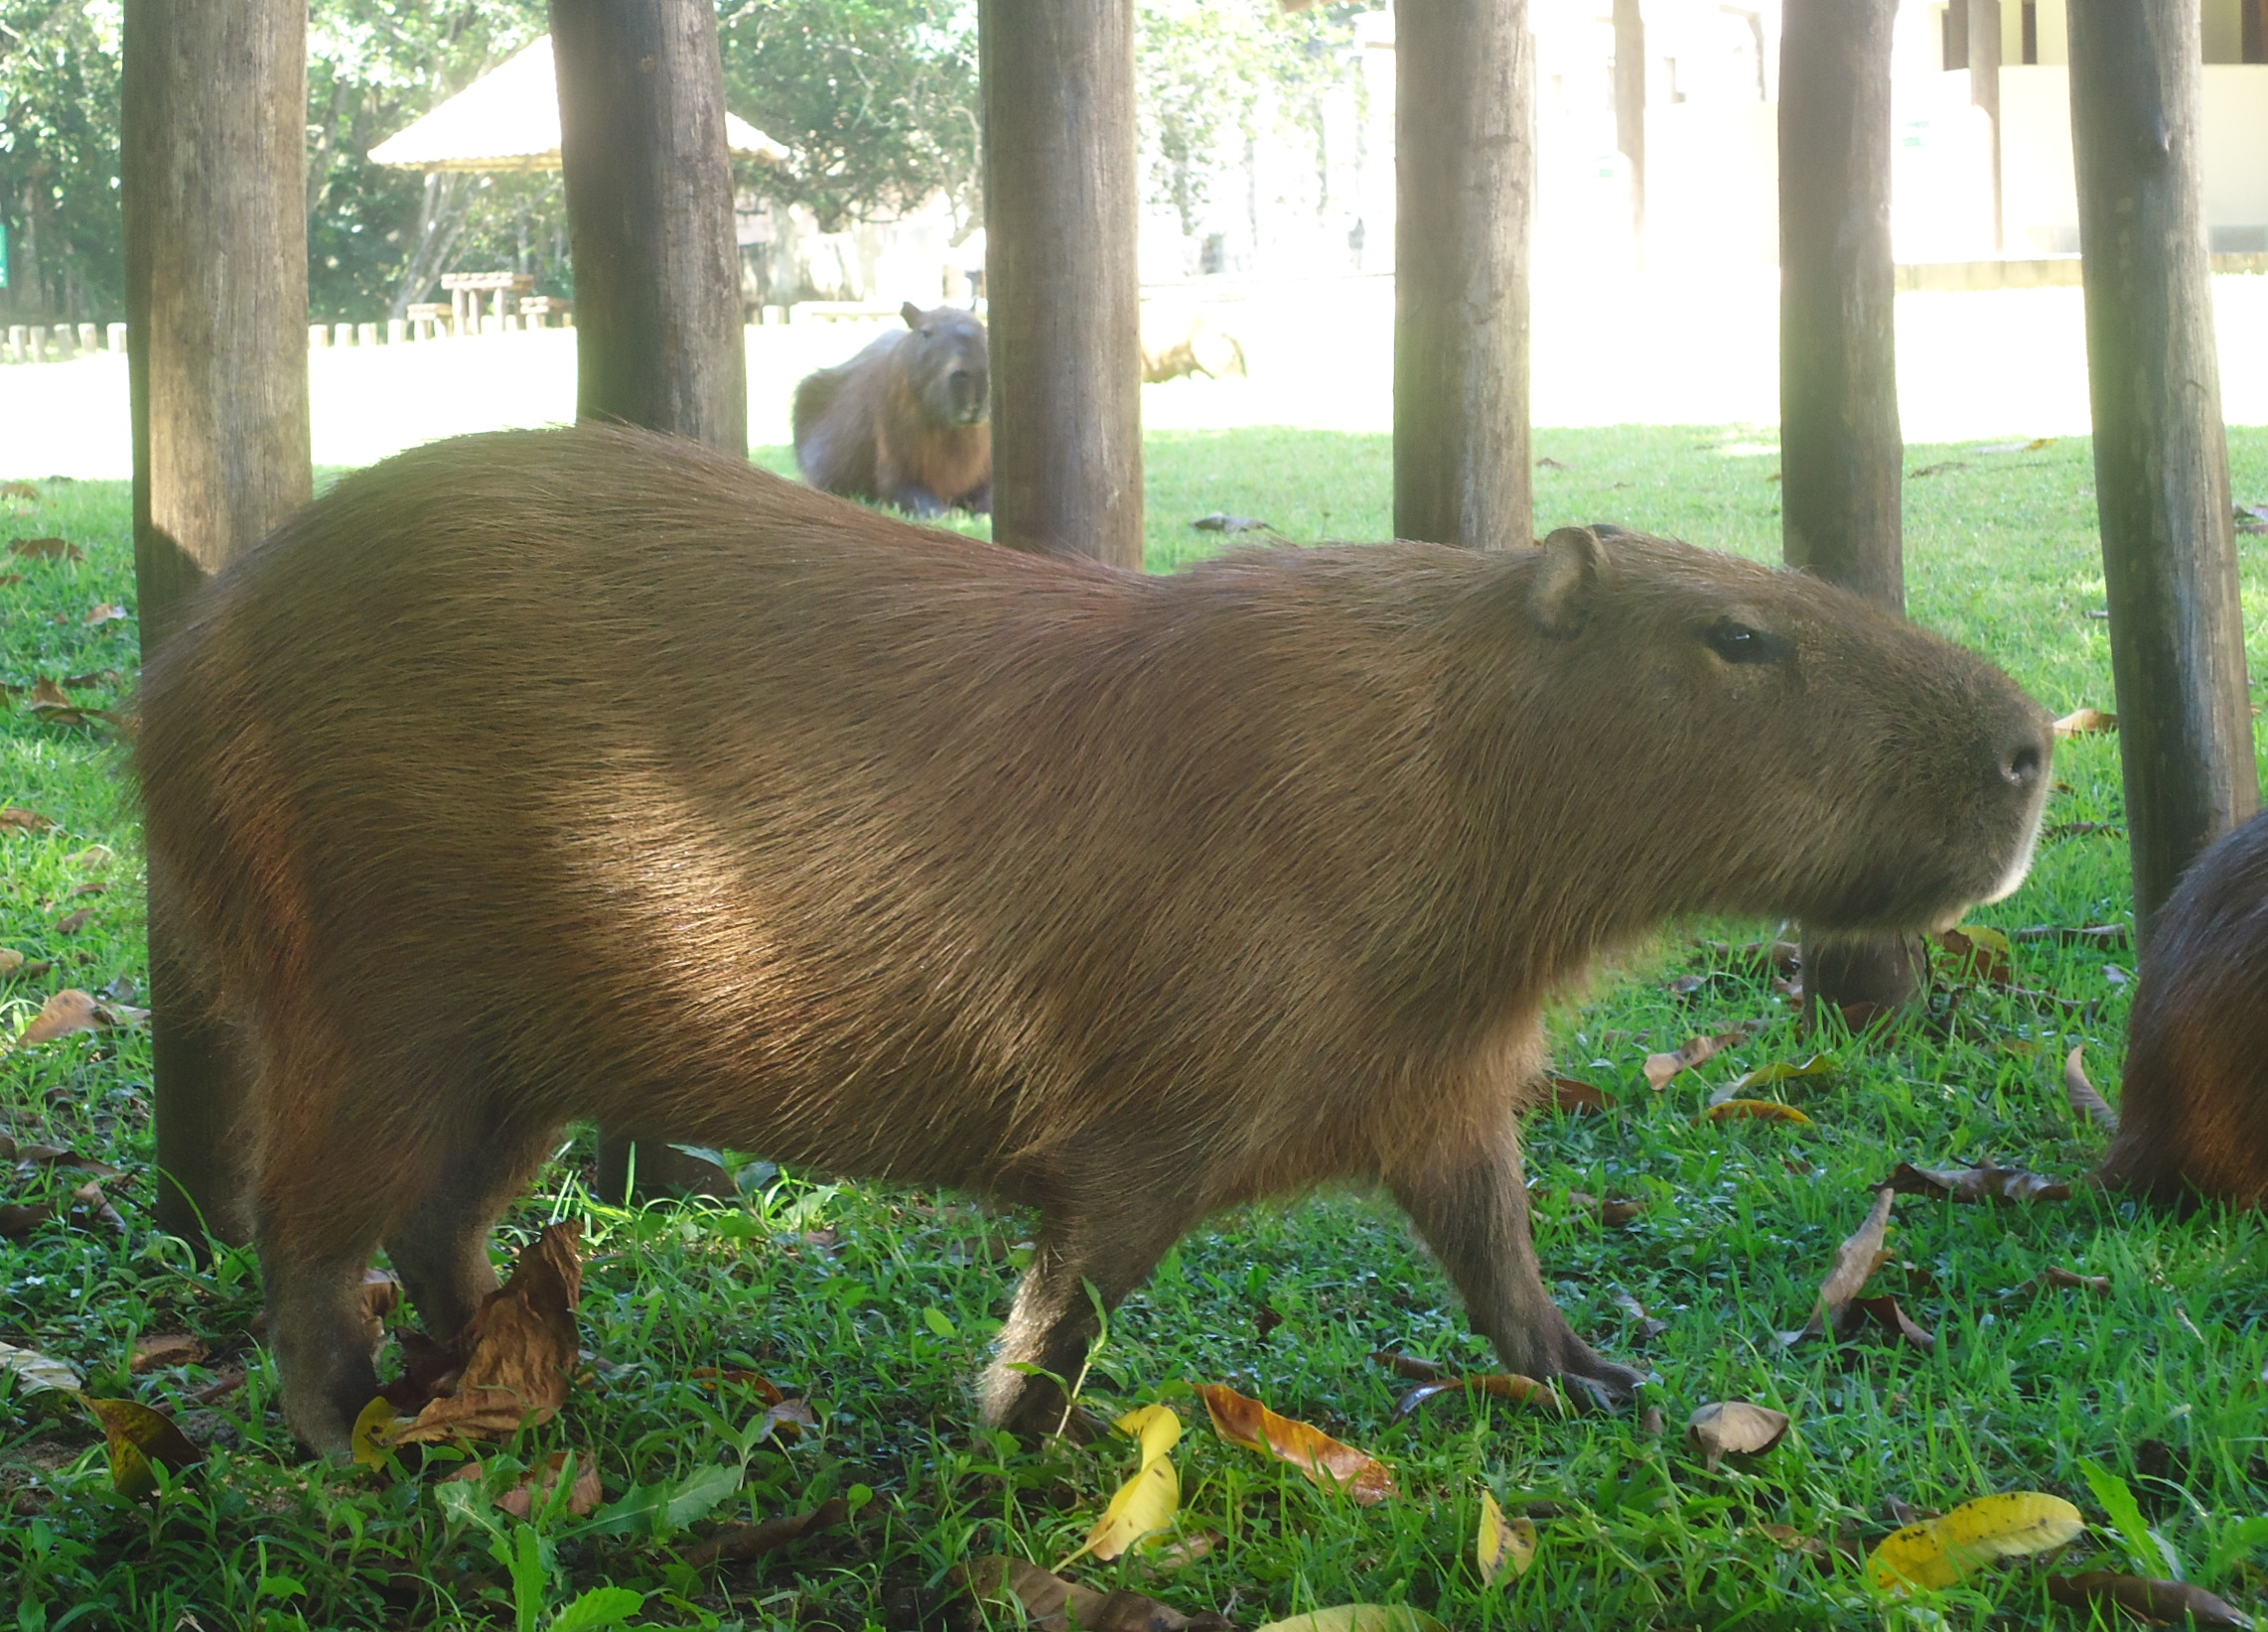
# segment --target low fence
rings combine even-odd
[[[0,359],[10,363],[67,360],[105,348],[102,343],[106,337],[108,350],[123,352],[126,344],[126,324],[113,323],[106,326],[86,323],[74,325],[16,325],[7,327],[0,344]]]

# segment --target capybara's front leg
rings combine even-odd
[[[287,1244],[263,1238],[260,1248],[270,1345],[282,1378],[282,1403],[286,1418],[301,1442],[318,1455],[344,1454],[350,1450],[353,1425],[378,1389],[363,1309],[361,1282],[371,1256],[308,1258],[295,1254]]]
[[[416,1313],[429,1335],[446,1345],[456,1340],[499,1282],[487,1250],[492,1224],[533,1176],[551,1143],[552,1131],[486,1128],[464,1135],[439,1162],[427,1191],[385,1234],[385,1248]]]
[[[1577,1336],[1543,1285],[1532,1237],[1527,1193],[1514,1124],[1508,1117],[1499,1131],[1484,1141],[1437,1147],[1417,1166],[1387,1175],[1394,1194],[1457,1285],[1474,1327],[1489,1338],[1507,1369],[1536,1378],[1558,1377],[1579,1402],[1602,1406],[1630,1403],[1643,1378],[1640,1372],[1603,1359]]]

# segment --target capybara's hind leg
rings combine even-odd
[[[1490,1340],[1507,1369],[1536,1378],[1560,1378],[1580,1403],[1603,1406],[1630,1403],[1643,1378],[1640,1373],[1602,1358],[1577,1336],[1543,1285],[1532,1237],[1526,1186],[1514,1126],[1509,1120],[1493,1138],[1461,1146],[1444,1142],[1420,1165],[1387,1175],[1392,1191],[1460,1290],[1472,1324]]]
[[[498,1281],[487,1249],[490,1227],[533,1175],[551,1145],[553,1130],[486,1129],[460,1139],[440,1156],[423,1195],[388,1227],[383,1244],[415,1311],[429,1334],[445,1344],[457,1338]]]
[[[1063,1385],[1075,1385],[1098,1329],[1096,1299],[1107,1313],[1144,1281],[1193,1220],[1182,1216],[1137,1218],[1126,1213],[1123,1187],[1115,1206],[1085,1212],[1075,1202],[1048,1209],[1031,1268],[1019,1287],[981,1390],[984,1422],[1036,1438],[1074,1428]]]

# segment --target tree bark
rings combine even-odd
[[[187,598],[239,549],[256,541],[312,496],[307,345],[305,0],[129,0],[124,13],[121,163],[134,471],[133,512],[139,617],[145,650],[154,650],[180,623]],[[151,958],[159,1224],[194,1241],[213,1231],[240,1239],[234,1159],[245,1085],[184,988],[185,950],[162,919],[152,919]]]
[[[1901,502],[1903,448],[1895,380],[1894,270],[1890,228],[1892,25],[1895,0],[1787,0],[1783,15],[1779,124],[1783,556],[1787,563],[1904,612]],[[1839,1008],[1861,1021],[1914,1001],[1921,963],[1913,937],[1828,935],[1804,931],[1805,1017],[1815,1021],[1822,1006]]]
[[[1526,548],[1533,540],[1529,413],[1528,246],[1534,192],[1533,51],[1526,0],[1396,0],[1396,244],[1394,403],[1394,526],[1397,536],[1481,548]]]
[[[1642,263],[1644,252],[1645,210],[1645,113],[1647,97],[1644,27],[1639,0],[1613,0],[1614,58],[1614,91],[1618,146],[1627,161],[1633,246]]]
[[[699,0],[552,0],[550,11],[561,119],[562,164],[575,269],[579,418],[619,420],[699,440],[746,457],[747,384],[721,63],[714,6]]]
[[[1985,112],[1989,122],[1994,253],[2005,253],[2005,222],[2000,80],[2003,42],[2001,0],[1967,0],[1967,56],[1972,104]]]
[[[1140,417],[1138,197],[1132,0],[982,0],[979,8],[994,463],[993,538],[1030,551],[1084,554],[1137,571],[1143,562],[1143,465]]]
[[[2200,19],[2193,0],[2071,0],[2069,53],[2097,488],[2139,935],[2146,943],[2156,913],[2199,851],[2258,809],[2259,795],[2202,205]]]

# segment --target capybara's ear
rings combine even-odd
[[[901,312],[902,317],[910,329],[919,329],[921,325],[923,317],[922,310],[913,302],[909,300],[902,305]]]
[[[1529,591],[1529,611],[1541,631],[1552,638],[1568,639],[1580,635],[1587,624],[1605,566],[1604,550],[1593,530],[1579,527],[1558,528],[1545,539]]]

